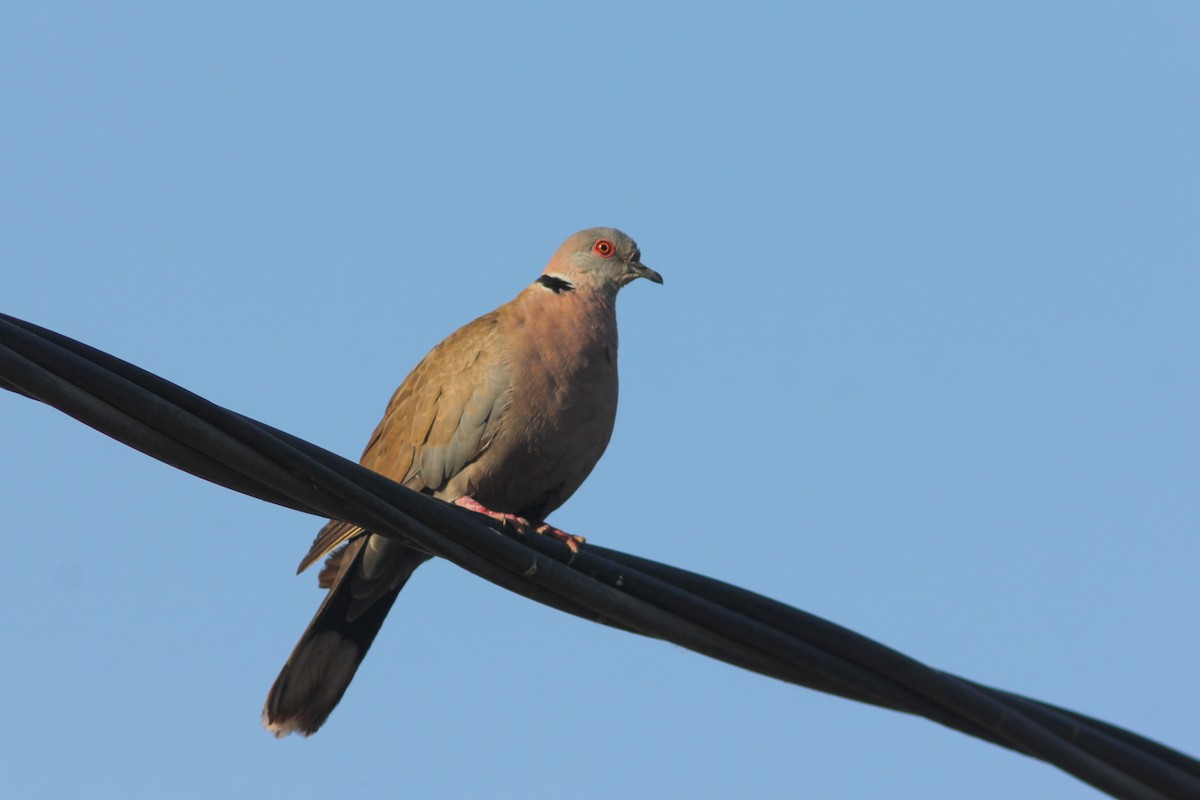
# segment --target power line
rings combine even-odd
[[[521,595],[587,619],[667,641],[756,672],[813,689],[915,715],[1052,764],[1103,791],[1120,798],[1200,798],[1200,761],[1120,728],[1077,713],[941,672],[847,629],[768,598],[704,576],[609,549],[587,545],[574,557],[563,543],[544,537],[515,535],[493,520],[416,493],[352,462],[291,435],[218,406],[159,377],[84,344],[7,315],[0,315],[0,386],[48,404],[146,454],[212,482],[279,505],[356,524],[378,534],[399,538]]]

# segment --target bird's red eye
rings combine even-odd
[[[615,247],[612,242],[606,239],[600,239],[594,243],[592,250],[595,254],[603,258],[611,258],[615,253]]]

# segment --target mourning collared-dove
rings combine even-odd
[[[574,550],[578,540],[542,523],[582,484],[604,451],[613,430],[618,394],[615,301],[619,289],[640,276],[661,284],[662,276],[642,264],[636,242],[613,228],[592,228],[572,235],[558,249],[539,278],[511,301],[467,324],[436,345],[396,390],[360,461],[362,465],[425,494],[564,538]],[[347,523],[332,521],[321,530],[300,569],[331,553],[318,581],[329,591],[269,692],[263,712],[263,724],[277,736],[315,733],[339,702],[405,582],[430,555]]]

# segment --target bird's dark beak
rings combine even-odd
[[[661,274],[639,262],[633,262],[631,265],[631,272],[635,278],[640,277],[645,278],[657,284],[663,284],[663,279]]]

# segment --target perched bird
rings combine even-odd
[[[636,242],[615,228],[593,228],[576,233],[562,244],[537,280],[508,303],[462,327],[432,349],[396,390],[359,463],[416,491],[564,539],[574,550],[579,540],[545,524],[545,518],[577,490],[604,452],[613,428],[618,395],[615,300],[619,289],[639,277],[662,284],[660,274],[642,264]],[[341,699],[397,596],[416,567],[430,555],[345,522],[331,521],[321,529],[300,570],[329,554],[318,583],[329,591],[269,692],[263,712],[263,724],[277,736],[315,733]]]

